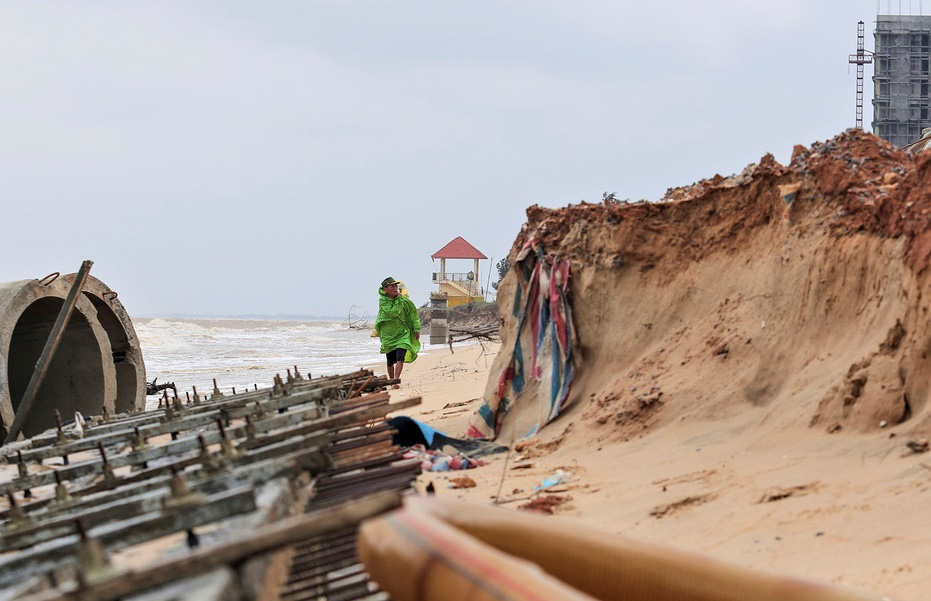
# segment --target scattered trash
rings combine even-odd
[[[918,454],[927,452],[929,449],[929,442],[925,438],[920,440],[910,440],[905,444],[912,452]]]
[[[561,470],[557,470],[553,476],[550,476],[543,479],[540,484],[534,487],[534,491],[540,491],[548,489],[557,485],[568,483],[567,474]]]
[[[555,495],[544,495],[533,499],[527,503],[518,506],[519,509],[526,510],[535,511],[546,514],[551,515],[555,514],[558,507],[572,500],[572,497],[567,495],[563,496]]]
[[[418,444],[413,446],[402,455],[406,459],[420,459],[422,470],[435,472],[464,470],[486,465],[486,462],[480,459],[473,458],[461,453],[447,453],[440,451],[427,449],[422,445]]]
[[[459,477],[450,479],[451,484],[450,488],[457,489],[467,488],[471,488],[476,487],[476,482],[472,479],[466,476],[467,477]]]

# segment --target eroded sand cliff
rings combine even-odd
[[[532,234],[540,240],[546,253],[571,262],[569,296],[578,337],[577,369],[568,403],[584,409],[584,419],[597,423],[611,437],[628,437],[679,419],[711,419],[754,407],[765,408],[759,420],[834,431],[870,431],[905,422],[916,432],[931,429],[928,413],[931,336],[929,329],[929,255],[931,251],[931,155],[912,157],[872,136],[852,130],[810,149],[797,147],[789,166],[781,166],[769,155],[732,178],[715,177],[684,188],[671,189],[661,202],[582,204],[554,210],[533,206],[514,248],[518,251]],[[504,349],[512,342],[515,322],[504,300]],[[499,299],[514,295],[514,273],[505,279]],[[494,393],[495,374],[505,367],[496,363],[485,395]],[[512,412],[519,419],[520,401]]]

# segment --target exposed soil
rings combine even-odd
[[[766,419],[826,431],[873,431],[907,421],[926,434],[931,426],[926,408],[931,385],[928,274],[931,253],[931,153],[914,157],[863,131],[850,130],[829,141],[795,149],[790,165],[780,165],[769,154],[734,177],[715,176],[687,187],[670,189],[661,202],[581,204],[555,210],[534,206],[527,210],[528,220],[514,244],[517,251],[532,233],[541,239],[546,252],[571,260],[570,294],[581,359],[569,400],[609,438],[626,439],[675,420],[730,415],[747,407],[766,408]],[[503,313],[503,347],[513,340],[514,318]],[[513,298],[515,284],[510,273],[502,283],[501,299]],[[504,353],[490,373],[488,397],[506,358]]]

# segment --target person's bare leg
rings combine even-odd
[[[387,366],[388,376],[389,379],[394,379],[395,377],[395,364],[393,364]]]
[[[400,380],[402,370],[404,365],[403,360],[400,360],[395,363],[392,378]],[[393,389],[398,389],[400,384],[394,384],[390,387]]]

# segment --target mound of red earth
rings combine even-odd
[[[578,338],[576,375],[568,400],[572,410],[608,438],[626,438],[680,419],[711,420],[753,408],[762,422],[835,431],[867,431],[902,424],[915,431],[930,431],[931,340],[928,266],[931,252],[931,153],[913,156],[861,131],[850,130],[827,142],[795,148],[790,165],[782,166],[769,154],[734,177],[714,176],[688,187],[669,190],[661,202],[582,204],[554,210],[533,206],[511,254],[510,260],[532,233],[540,237],[546,252],[571,261],[570,301]],[[513,343],[516,319],[509,312],[516,287],[514,273],[507,274],[500,290],[503,350]],[[502,352],[492,370],[485,398],[491,396],[509,354]]]

